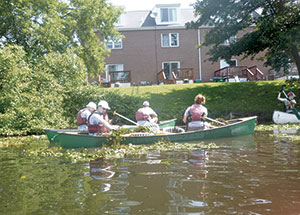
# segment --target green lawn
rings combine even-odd
[[[193,104],[194,97],[199,93],[200,93],[206,96],[206,102],[205,106],[208,108],[209,116],[214,118],[221,117],[225,119],[234,118],[241,116],[258,115],[261,120],[271,120],[273,110],[281,110],[283,105],[277,99],[278,93],[285,81],[260,81],[258,82],[249,82],[227,83],[228,82],[210,83],[184,84],[170,85],[148,86],[116,88],[109,89],[114,91],[117,90],[120,94],[124,94],[139,97],[150,102],[150,106],[160,114],[164,119],[176,117],[181,119],[182,112],[189,106]]]

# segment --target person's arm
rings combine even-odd
[[[155,111],[151,108],[150,107],[148,108],[149,114],[152,118],[154,117],[158,117],[158,116]]]
[[[186,125],[187,121],[187,116],[184,115],[183,120],[183,121]]]
[[[187,119],[189,110],[191,108],[187,108],[184,114],[183,121],[185,124],[187,123]]]
[[[281,96],[281,92],[279,92],[277,99],[282,102],[286,101],[284,100],[286,99],[279,97]]]
[[[99,117],[100,122],[107,128],[110,130],[114,129],[113,128],[111,124],[110,126],[110,123],[105,120],[101,117]]]

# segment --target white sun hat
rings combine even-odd
[[[90,107],[94,109],[95,111],[97,109],[97,105],[93,102],[89,102],[86,106],[87,108]]]
[[[150,106],[148,101],[144,101],[143,104],[144,107],[149,107]]]
[[[98,104],[98,106],[102,106],[101,107],[106,109],[110,109],[110,108],[108,104],[105,100],[101,100]]]

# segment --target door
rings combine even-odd
[[[180,63],[178,62],[163,62],[163,68],[165,75],[167,79],[167,80],[171,80],[173,79],[172,74],[172,70],[174,70],[180,68]]]

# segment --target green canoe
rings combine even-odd
[[[56,137],[58,133],[69,132],[79,132],[79,129],[44,129],[45,132],[50,142],[53,142],[53,139]],[[159,124],[158,123],[160,129],[162,129],[168,127],[174,127],[177,119],[176,118],[172,119],[163,121],[160,121]],[[136,128],[136,125],[132,125],[128,126],[125,125],[124,127],[129,129],[133,129]],[[88,133],[88,131],[80,131],[82,134],[83,133]]]
[[[257,117],[253,116],[254,117],[249,117],[241,118],[229,121],[230,124],[215,128],[205,130],[197,131],[193,131],[178,133],[161,133],[157,134],[143,133],[133,133],[132,136],[126,136],[120,144],[133,144],[137,145],[146,144],[151,144],[161,140],[164,140],[172,142],[181,142],[198,141],[212,139],[231,137],[243,136],[252,134],[254,130]],[[91,136],[85,133],[81,133],[69,131],[65,132],[59,132],[52,139],[52,141],[58,142],[61,147],[66,148],[78,148],[83,147],[87,148],[92,147],[101,147],[102,145],[107,143],[107,137],[103,136]]]

